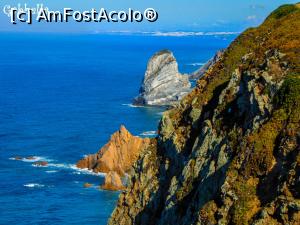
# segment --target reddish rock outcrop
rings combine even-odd
[[[23,160],[23,158],[19,156],[16,156],[12,158],[15,160],[19,160],[17,161]]]
[[[112,135],[108,143],[100,149],[98,153],[91,155],[89,155],[77,163],[77,167],[83,169],[87,168],[95,172],[99,172],[108,173],[112,171],[117,172],[122,177],[131,167],[138,157],[140,152],[148,145],[150,140],[147,138],[144,139],[139,137],[134,136],[123,126],[121,126],[119,131],[118,131]]]
[[[36,157],[34,156],[30,156],[25,158],[27,160],[36,160]]]
[[[33,165],[38,166],[42,166],[40,167],[47,166],[48,166],[48,162],[46,161],[37,161],[39,162],[34,162]]]
[[[101,186],[102,189],[107,190],[115,191],[117,190],[121,190],[125,189],[124,184],[123,186],[122,180],[120,176],[117,172],[113,171],[111,171],[105,176],[105,180],[104,185]]]
[[[85,188],[89,188],[93,186],[93,185],[89,183],[86,183],[82,186]]]

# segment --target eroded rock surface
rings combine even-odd
[[[77,163],[77,167],[82,169],[86,168],[95,172],[110,173],[108,172],[114,171],[122,176],[130,169],[133,164],[137,159],[141,151],[147,146],[149,142],[149,138],[141,138],[133,135],[123,126],[121,126],[119,131],[113,134],[107,144],[100,149],[96,154],[86,156],[85,158],[81,160]]]
[[[134,99],[133,103],[137,105],[164,106],[168,106],[176,104],[184,96],[190,91],[191,85],[187,75],[183,75],[179,73],[178,69],[178,65],[174,56],[173,53],[167,50],[164,50],[157,53],[150,59],[148,63],[146,72],[139,92],[139,96]]]
[[[105,180],[104,183],[101,187],[102,189],[107,190],[114,191],[121,190],[125,189],[125,185],[124,187],[122,180],[120,176],[117,172],[113,171],[111,171],[105,176]]]

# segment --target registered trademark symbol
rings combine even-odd
[[[153,8],[149,8],[145,10],[144,15],[146,19],[150,22],[155,22],[158,18],[158,14]]]

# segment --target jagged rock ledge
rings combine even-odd
[[[123,189],[124,185],[119,182],[124,175],[130,170],[133,164],[137,159],[142,150],[146,148],[150,141],[149,138],[141,138],[133,135],[123,126],[121,126],[119,131],[115,132],[111,137],[107,144],[100,149],[96,154],[89,155],[77,162],[77,167],[81,169],[88,169],[96,173],[106,173],[105,184],[102,186],[106,189],[117,190]]]

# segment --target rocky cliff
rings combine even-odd
[[[157,53],[149,60],[146,72],[139,92],[139,96],[134,99],[133,103],[137,105],[164,106],[172,105],[182,99],[183,96],[187,94],[190,90],[191,85],[187,75],[183,75],[179,73],[178,69],[178,65],[174,56],[173,53],[167,50],[164,50]]]
[[[105,177],[105,179],[104,184],[100,187],[105,190],[110,190],[115,191],[122,190],[126,187],[123,184],[122,180],[120,176],[117,172],[114,171],[109,171]]]
[[[86,168],[94,171],[95,172],[99,172],[108,173],[112,171],[117,172],[121,177],[131,168],[133,164],[137,159],[141,151],[147,146],[149,142],[149,138],[141,138],[134,136],[123,126],[121,126],[119,131],[113,134],[107,144],[100,149],[98,153],[92,155],[88,155],[77,163],[77,167],[84,169]]]
[[[108,224],[225,224],[253,224],[257,225],[272,224],[300,224],[300,75],[300,9],[299,5],[285,5],[273,12],[260,27],[248,29],[235,40],[224,53],[223,57],[198,82],[196,88],[173,109],[164,113],[159,126],[159,136],[152,140],[146,150],[142,152],[130,176],[128,188],[121,195]]]
[[[198,80],[200,78],[207,72],[211,69],[213,68],[214,64],[218,62],[222,57],[225,50],[219,50],[210,60],[196,71],[189,76],[190,79],[194,80]]]

